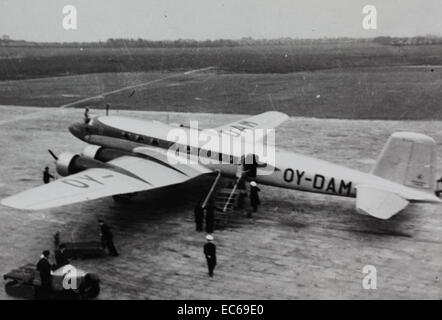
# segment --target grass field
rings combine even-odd
[[[0,104],[44,106],[56,107],[66,103],[115,89],[155,79],[180,71],[209,66],[217,66],[218,70],[200,74],[172,79],[139,89],[133,94],[128,92],[111,96],[95,108],[103,108],[106,102],[119,109],[252,114],[275,109],[293,116],[358,119],[442,119],[441,103],[442,99],[442,45],[396,47],[367,42],[338,43],[267,46],[251,46],[208,48],[170,48],[160,49],[138,48],[94,48],[40,47],[0,47],[0,97]]]
[[[342,42],[323,44],[314,42],[309,44],[266,46],[252,46],[201,48],[166,48],[162,49],[140,48],[78,48],[56,47],[0,47],[0,80],[17,79],[90,73],[115,72],[139,72],[162,71],[181,69],[192,69],[210,66],[215,66],[228,72],[239,73],[288,73],[300,71],[309,71],[338,68],[375,67],[406,65],[442,65],[442,45],[397,47],[377,44],[372,42]]]
[[[328,118],[371,119],[442,119],[441,103],[442,99],[442,67],[407,67],[390,67],[352,68],[299,72],[283,74],[261,74],[214,72],[205,73],[171,79],[136,90],[135,95],[129,92],[109,96],[104,102],[92,108],[102,108],[108,101],[113,108],[137,110],[252,114],[275,109],[293,116]],[[137,84],[162,77],[169,74],[156,72],[138,73],[105,73],[49,78],[0,82],[0,104],[13,105],[30,105],[56,107],[66,103],[129,85]]]

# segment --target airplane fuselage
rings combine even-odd
[[[326,161],[300,154],[283,150],[275,150],[275,161],[272,173],[263,174],[268,168],[258,168],[255,181],[261,184],[309,192],[348,197],[356,197],[357,185],[382,185],[387,189],[392,189],[402,194],[408,199],[412,201],[414,196],[408,192],[408,187],[382,178],[374,175],[349,168]],[[168,140],[167,133],[175,127],[156,121],[148,121],[119,117],[98,117],[93,119],[86,129],[70,127],[70,131],[79,138],[91,144],[102,144],[93,138],[96,136],[107,137],[116,141],[124,140],[138,146],[153,146],[168,149],[173,143]],[[219,156],[220,161],[212,162],[204,165],[213,170],[220,170],[223,176],[236,177],[238,169],[238,161],[235,157],[224,154]],[[427,199],[427,192],[419,192],[419,196],[416,200]],[[428,199],[434,199],[428,192]],[[188,146],[189,151],[193,148]]]

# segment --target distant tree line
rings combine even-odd
[[[21,46],[64,47],[104,48],[122,48],[126,47],[131,48],[192,48],[229,47],[252,46],[296,45],[302,44],[337,43],[371,42],[372,39],[333,38],[311,39],[294,39],[290,38],[268,39],[254,39],[250,37],[235,40],[226,39],[204,40],[199,41],[191,39],[163,40],[156,41],[143,39],[135,39],[111,38],[105,41],[91,42],[31,42],[20,40],[10,40],[0,39],[0,46]]]
[[[223,39],[209,40],[200,40],[200,41],[189,39],[165,40],[154,41],[139,38],[137,39],[111,38],[105,41],[91,42],[32,42],[21,40],[13,40],[8,37],[3,36],[0,40],[0,46],[21,46],[64,47],[106,48],[122,48],[126,47],[131,48],[195,48],[255,46],[295,45],[305,44],[310,45],[320,44],[363,43],[376,43],[384,45],[404,46],[423,45],[438,45],[442,44],[442,37],[432,36],[404,37],[391,37],[387,36],[372,38],[362,38],[358,39],[352,38],[336,38],[304,39],[283,38],[275,39],[255,39],[248,37],[236,40]]]
[[[442,45],[442,37],[432,36],[427,36],[405,37],[392,37],[384,36],[382,37],[373,38],[373,42],[385,45],[402,46],[409,46],[430,45]]]

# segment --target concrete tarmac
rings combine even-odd
[[[195,232],[192,208],[208,189],[211,179],[203,178],[184,185],[155,191],[129,205],[117,204],[109,198],[48,210],[29,212],[0,207],[0,274],[23,264],[37,261],[42,250],[52,247],[52,235],[59,230],[64,241],[85,241],[98,239],[99,229],[95,219],[102,218],[113,228],[119,257],[72,261],[74,265],[99,275],[102,281],[101,299],[378,299],[442,299],[442,205],[414,204],[387,222],[356,214],[353,199],[312,194],[261,186],[262,206],[252,219],[247,219],[244,211],[238,211],[226,229],[214,232],[218,251],[218,262],[214,278],[209,278],[203,254],[204,234]],[[81,152],[84,143],[71,136],[67,129],[69,124],[82,119],[83,110],[68,110],[7,106],[0,106],[0,199],[40,184],[43,167],[49,165],[53,169],[53,160],[46,150]],[[277,145],[290,150],[311,155],[366,171],[370,169],[388,137],[393,131],[410,130],[428,134],[438,141],[438,158],[442,160],[442,121],[366,121],[300,118],[292,118],[277,129]],[[236,115],[221,115],[124,111],[110,111],[115,114],[187,124],[190,119],[200,121],[200,127],[211,127],[240,118]],[[377,271],[377,290],[365,290],[362,285],[364,265],[374,265]],[[4,290],[0,290],[0,299],[9,299]]]

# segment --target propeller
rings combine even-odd
[[[56,162],[58,159],[58,158],[51,149],[48,149],[48,151],[50,154],[55,160]]]

